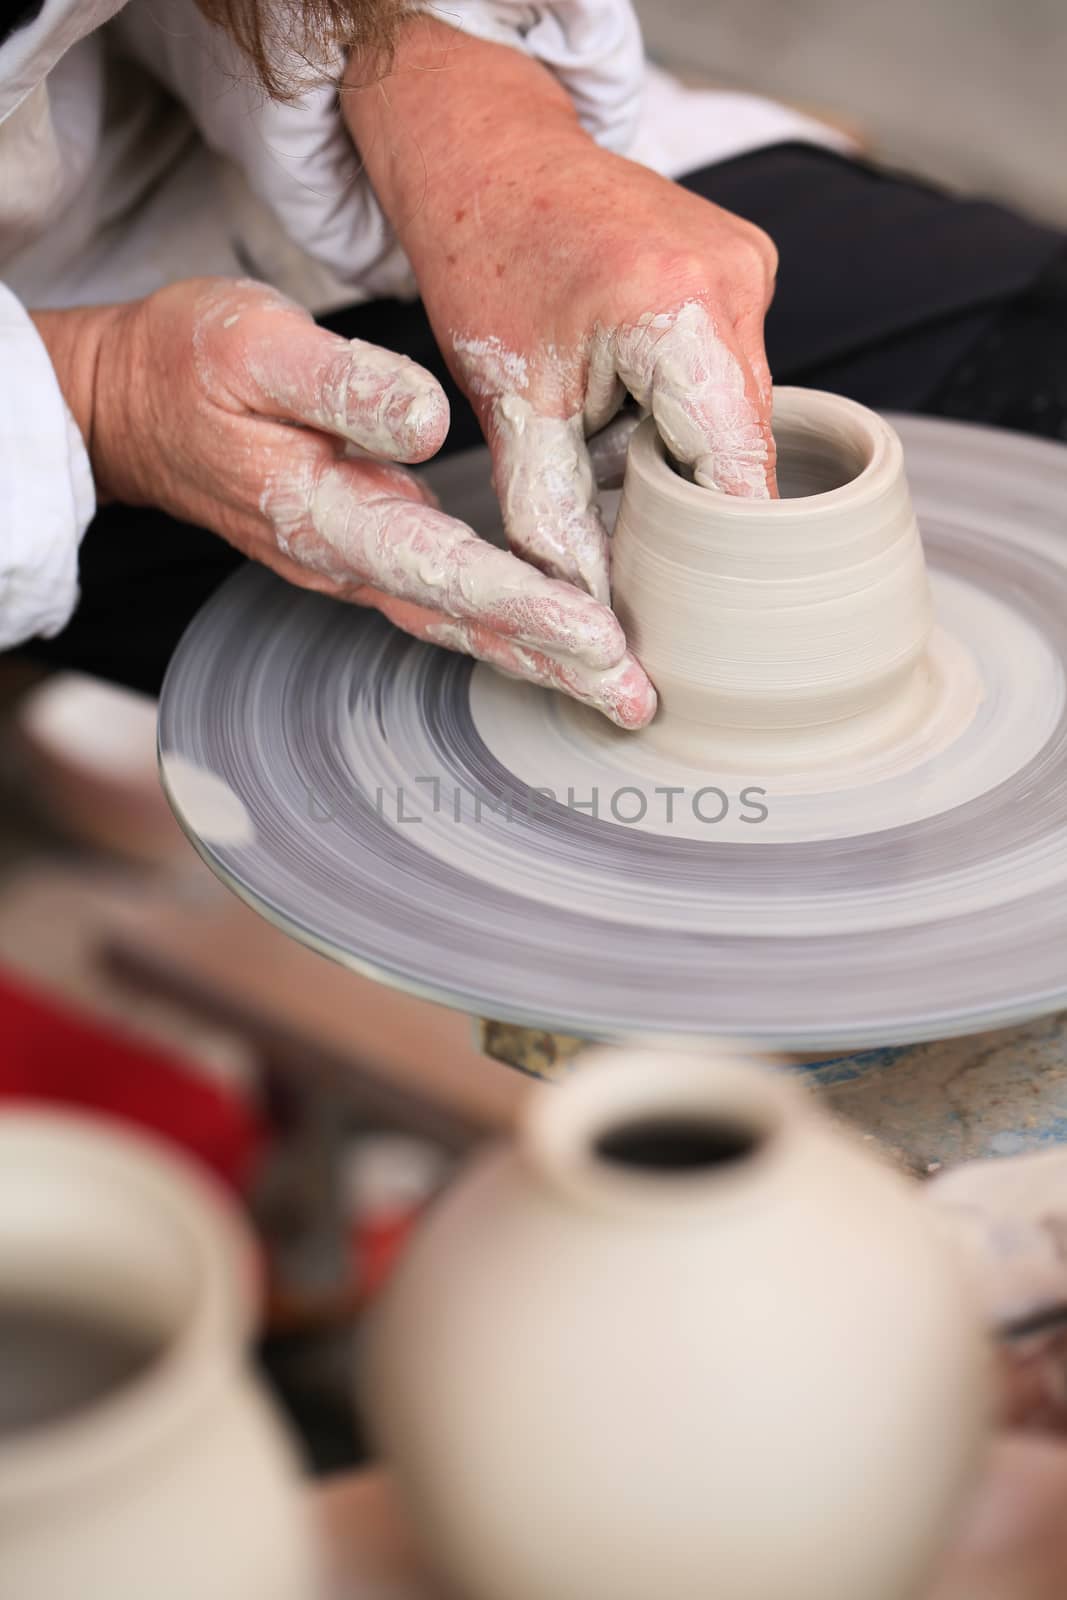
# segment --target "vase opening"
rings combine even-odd
[[[751,1071],[746,1058],[709,1060],[705,1048],[683,1044],[676,1048],[658,1042],[649,1046],[605,1047],[591,1053],[565,1083],[535,1095],[522,1125],[520,1149],[540,1178],[569,1197],[616,1215],[701,1203],[704,1196],[746,1192],[785,1152],[787,1122],[792,1110],[788,1087]]]
[[[757,1152],[763,1137],[760,1131],[739,1121],[715,1118],[659,1114],[630,1119],[602,1131],[594,1142],[594,1151],[599,1160],[639,1173],[693,1175],[747,1161]]]

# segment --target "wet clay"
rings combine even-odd
[[[904,474],[901,443],[890,425],[865,408],[838,396],[789,388],[775,391],[774,428],[778,447],[780,500],[736,498],[699,484],[672,460],[653,423],[647,420],[634,434],[614,541],[613,600],[634,651],[659,691],[660,710],[652,726],[636,737],[664,755],[691,765],[753,765],[762,771],[846,763],[904,740],[928,715],[936,687],[927,657],[934,617],[922,546]]]

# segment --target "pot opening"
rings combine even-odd
[[[870,464],[872,457],[872,442],[860,428],[822,432],[793,420],[779,419],[773,428],[777,450],[777,480],[781,500],[802,499],[825,494],[845,487],[859,477]],[[666,451],[666,459],[674,471],[689,482],[695,482],[692,469],[678,462]]]
[[[690,1176],[749,1161],[764,1142],[764,1134],[752,1126],[731,1119],[685,1115],[656,1114],[633,1118],[601,1132],[594,1142],[594,1152],[602,1162],[651,1175],[675,1174]]]
[[[781,422],[774,429],[777,452],[777,473],[780,499],[799,499],[827,493],[844,487],[858,478],[871,462],[871,443],[861,431],[825,434],[793,422]]]
[[[0,1370],[5,1376],[0,1388],[0,1442],[73,1419],[114,1398],[116,1393],[141,1377],[163,1352],[163,1341],[147,1331],[89,1308],[6,1291],[0,1297]]]

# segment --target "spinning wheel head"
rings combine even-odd
[[[237,574],[192,624],[166,678],[160,714],[162,769],[206,771],[240,802],[251,832],[240,841],[216,838],[172,795],[197,848],[240,895],[297,937],[366,973],[476,1014],[598,1038],[650,1032],[738,1034],[804,1052],[896,1043],[995,1026],[1067,1005],[1067,537],[1067,449],[986,430],[913,418],[899,423],[939,621],[928,655],[932,692],[924,715],[895,738],[830,769],[822,762],[778,772],[723,759],[712,769],[677,763],[562,700],[409,640],[378,617],[293,590],[258,568]]]

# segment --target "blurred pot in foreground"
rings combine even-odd
[[[516,1145],[489,1153],[434,1207],[387,1293],[372,1347],[366,1398],[402,1497],[432,1560],[464,1600],[647,1600],[652,1593],[687,1600],[911,1600],[920,1593],[981,1462],[990,1405],[989,1345],[962,1266],[911,1186],[825,1117],[789,1076],[712,1051],[617,1050],[592,1053],[569,1081],[534,1093]]]
[[[245,1359],[256,1308],[254,1244],[222,1191],[162,1147],[87,1117],[33,1111],[0,1113],[0,1569],[3,1591],[22,1600],[68,1600],[74,1595],[117,1600],[311,1600],[319,1593],[317,1561],[297,1465],[286,1436]]]

